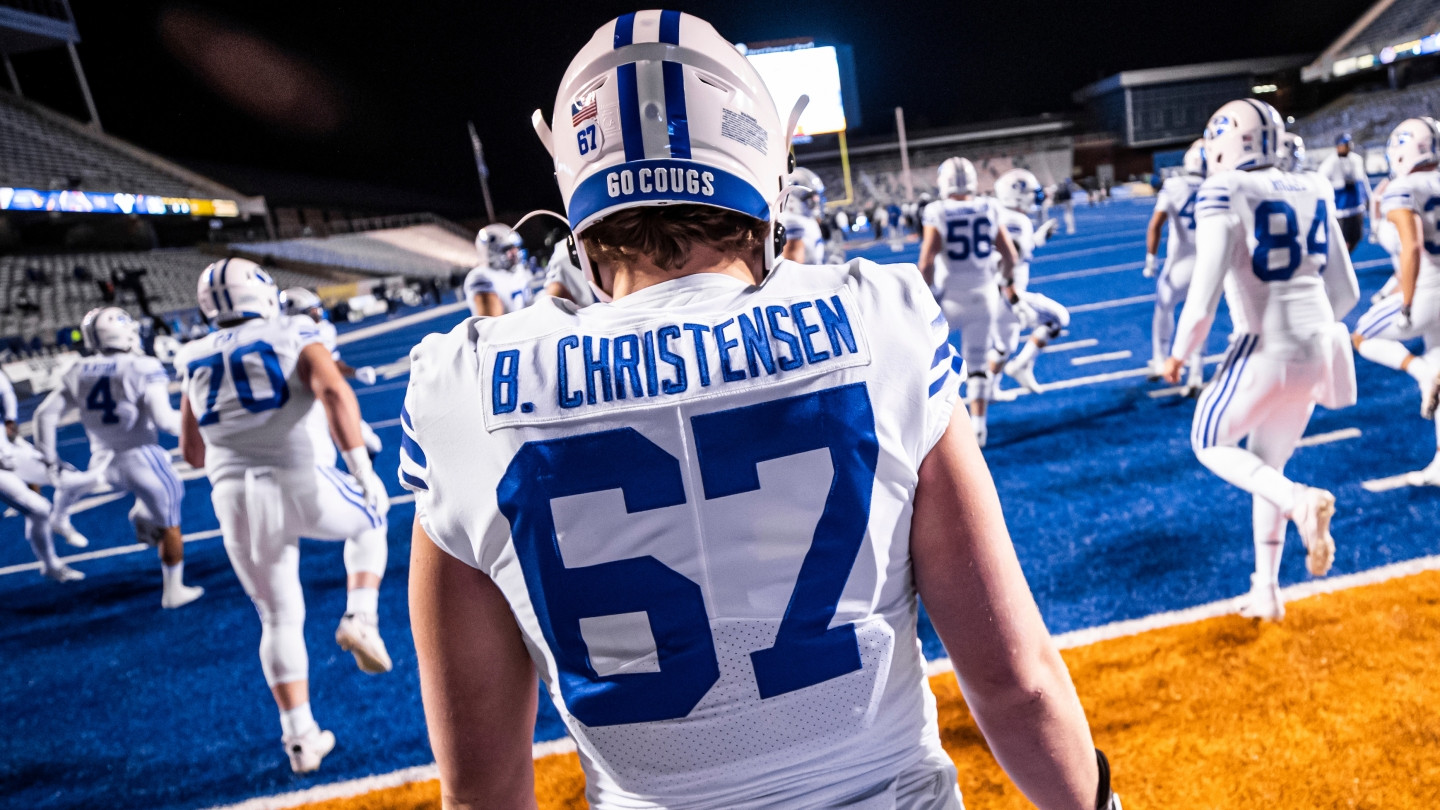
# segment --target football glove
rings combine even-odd
[[[1413,325],[1411,310],[1410,305],[1402,305],[1397,318],[1399,329],[1406,331],[1411,329]]]
[[[383,482],[373,469],[367,450],[363,445],[343,451],[342,456],[350,473],[361,487],[366,503],[381,516],[387,514],[390,505],[388,496]]]
[[[1022,298],[1012,304],[1012,311],[1021,324],[1022,329],[1027,330],[1033,329],[1037,325],[1039,321],[1038,315],[1032,306]]]
[[[377,377],[377,372],[373,366],[366,366],[355,369],[355,379],[365,385],[371,385],[375,384]]]
[[[1144,266],[1143,274],[1145,278],[1154,278],[1157,273],[1157,256],[1152,253],[1146,255]]]

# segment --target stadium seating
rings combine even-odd
[[[1382,146],[1391,131],[1403,119],[1419,114],[1437,114],[1440,110],[1440,78],[1398,90],[1383,90],[1349,93],[1295,124],[1294,128],[1312,148],[1329,146],[1340,132],[1349,132],[1359,144]]]
[[[157,314],[194,307],[197,274],[217,257],[191,249],[166,249],[152,251],[0,256],[0,336],[30,338],[38,335],[44,342],[52,342],[58,329],[78,324],[86,312],[105,303],[100,284],[120,275],[121,271],[144,269],[143,283],[152,311]],[[284,270],[272,271],[279,286],[314,286],[335,281]],[[120,289],[114,303],[136,311],[133,295]],[[77,274],[77,267],[87,272]]]
[[[426,224],[358,233],[285,240],[232,244],[231,248],[238,253],[258,261],[268,259],[282,264],[288,262],[337,268],[375,275],[431,276],[448,277],[452,272],[469,270],[478,260],[473,244],[450,229],[436,224]]]

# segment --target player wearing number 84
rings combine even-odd
[[[556,100],[553,132],[537,114],[536,129],[553,156],[582,268],[606,301],[582,309],[556,298],[499,318],[474,318],[417,346],[402,417],[401,481],[417,496],[411,571],[411,613],[428,725],[446,808],[534,808],[532,749],[537,670],[578,745],[594,808],[884,807],[959,810],[954,765],[942,749],[916,631],[918,594],[923,597],[991,747],[1022,789],[1041,807],[1084,810],[1113,801],[1073,686],[1040,618],[1007,536],[995,491],[957,396],[957,366],[944,317],[914,266],[885,267],[862,261],[813,268],[778,260],[775,215],[796,115],[783,120],[750,63],[704,21],[677,12],[641,11],[605,24],[572,63]],[[607,193],[607,175],[693,169],[714,178],[710,189],[679,184]],[[593,103],[612,128],[592,139],[567,113]]]

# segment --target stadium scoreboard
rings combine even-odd
[[[736,45],[747,57],[766,83],[781,115],[786,117],[800,96],[808,94],[810,101],[797,126],[796,138],[808,138],[816,135],[842,132],[859,124],[860,119],[852,56],[849,46],[820,43],[810,39]]]
[[[23,188],[0,187],[0,211],[20,211],[151,215],[155,216],[180,215],[199,217],[236,217],[240,215],[239,205],[235,200],[172,197],[155,195],[87,191],[81,190],[46,190]]]

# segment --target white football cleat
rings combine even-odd
[[[200,598],[204,593],[204,588],[200,586],[187,586],[183,585],[175,589],[166,589],[162,595],[162,609],[174,609],[182,607]]]
[[[322,730],[317,727],[304,734],[282,739],[293,772],[299,774],[314,772],[320,767],[322,759],[332,751],[335,745],[335,737],[330,730]]]
[[[347,613],[342,618],[337,628],[335,636],[337,644],[343,649],[352,653],[360,670],[368,674],[378,674],[390,671],[392,667],[392,662],[378,629],[378,620],[374,614]]]
[[[1335,557],[1335,545],[1329,529],[1335,510],[1335,498],[1333,494],[1324,490],[1297,484],[1298,490],[1295,504],[1290,517],[1295,523],[1307,552],[1307,567],[1312,576],[1323,576],[1329,571]]]
[[[83,548],[89,545],[88,539],[68,522],[61,525],[56,525],[52,527],[55,534],[58,534],[68,545],[78,548]]]
[[[1251,590],[1240,607],[1239,614],[1244,617],[1278,622],[1284,618],[1285,610],[1278,583],[1262,583],[1256,575],[1252,574],[1252,585]]]
[[[42,575],[53,581],[61,583],[81,580],[85,578],[85,574],[62,563],[58,563],[55,567],[43,570]]]
[[[1421,412],[1422,418],[1429,419],[1436,419],[1437,404],[1440,404],[1440,373],[1437,373],[1423,392]]]
[[[1042,390],[1033,373],[1033,366],[1028,364],[1019,365],[1012,361],[1006,364],[1003,370],[1005,375],[1009,376],[1032,394],[1040,394]]]

